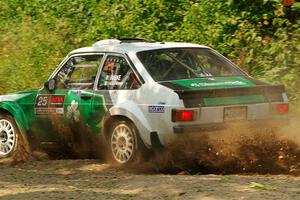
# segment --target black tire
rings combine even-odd
[[[28,160],[30,157],[30,148],[28,143],[26,139],[20,132],[18,127],[14,119],[11,115],[7,114],[4,114],[0,113],[0,158],[10,158],[10,160],[12,164]]]
[[[122,120],[118,121],[114,121],[110,127],[108,140],[110,156],[111,160],[115,163],[123,165],[124,165],[142,162],[143,158],[143,152],[145,148],[145,147],[139,136],[138,130],[132,122],[125,120]]]

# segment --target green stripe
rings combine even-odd
[[[250,95],[246,96],[242,96],[230,97],[212,98],[206,98],[203,100],[205,106],[212,106],[229,105],[244,104],[248,104],[261,103],[265,100],[263,95]]]
[[[183,80],[179,80],[173,81],[176,83],[182,86],[184,86],[190,89],[195,90],[202,90],[218,88],[225,88],[244,87],[250,87],[257,86],[249,80],[242,76],[235,76],[233,77],[206,77],[195,79]]]

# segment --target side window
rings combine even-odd
[[[56,82],[56,88],[59,89],[92,89],[94,84],[97,72],[98,69],[102,58],[103,58],[103,55],[83,55],[79,56],[76,56],[69,59],[61,69],[58,73],[55,78]]]
[[[124,57],[118,56],[109,55],[106,59],[103,66],[98,85],[98,89],[103,90],[109,90],[128,89],[137,89],[140,85],[140,84],[135,74],[128,63]]]

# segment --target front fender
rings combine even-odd
[[[29,128],[28,120],[26,118],[24,113],[22,109],[16,102],[11,101],[7,101],[5,102],[0,102],[0,108],[8,112],[12,115],[16,122],[21,132],[26,132]]]
[[[112,107],[109,111],[111,116],[117,116],[115,115],[121,116],[119,115],[126,117],[132,121],[134,123],[138,130],[140,134],[140,136],[143,141],[147,146],[151,146],[150,132],[152,131],[151,127],[148,121],[141,110],[134,102],[130,101],[126,101],[118,105]]]

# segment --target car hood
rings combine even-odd
[[[5,101],[17,101],[24,98],[25,97],[31,96],[36,94],[38,90],[25,90],[27,91],[22,91],[10,94],[2,95],[0,95],[0,102]]]

